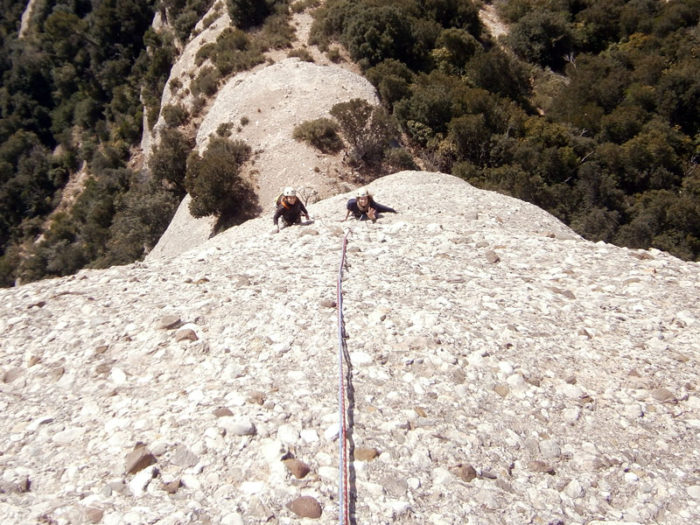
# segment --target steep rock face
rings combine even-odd
[[[183,105],[190,113],[193,109],[195,98],[191,91],[192,80],[197,77],[201,69],[212,66],[211,61],[206,60],[197,65],[196,56],[201,47],[208,43],[213,43],[225,28],[232,24],[226,8],[222,10],[218,5],[213,5],[195,27],[195,35],[183,48],[172,67],[161,97],[161,109],[168,105]],[[166,124],[161,113],[151,131],[147,122],[147,115],[144,115],[143,134],[141,144],[141,148],[147,163],[152,153],[153,148],[158,139],[160,133]],[[154,18],[153,27],[157,30],[162,26],[163,22],[158,11]],[[214,21],[205,27],[203,20],[214,17],[215,13],[221,13]]]
[[[215,133],[220,125],[230,123],[234,131],[230,138],[245,141],[255,154],[244,168],[244,172],[254,183],[263,213],[271,212],[275,198],[285,186],[294,186],[313,199],[328,197],[341,191],[338,178],[343,168],[341,155],[323,155],[317,150],[292,138],[295,126],[307,121],[330,116],[330,110],[335,104],[359,97],[375,105],[379,102],[374,87],[363,77],[334,65],[322,66],[290,58],[264,68],[236,75],[220,90],[200,126],[197,135],[197,149],[204,151],[211,135]],[[189,214],[187,197],[181,204],[170,226],[149,255],[149,259],[175,255],[193,247],[209,238],[213,222],[211,218],[195,219]]]
[[[348,350],[353,364],[347,415],[352,456],[350,511],[357,523],[697,523],[700,518],[698,361],[700,276],[697,263],[684,262],[657,251],[633,251],[585,241],[540,209],[439,173],[404,172],[375,181],[370,187],[378,201],[399,210],[372,223],[342,222],[346,193],[309,206],[314,223],[272,234],[269,218],[256,218],[177,256],[0,290],[0,513],[4,523],[296,523],[300,515],[326,524],[337,520],[338,446],[338,333],[334,303],[343,232],[351,229],[343,288]]]

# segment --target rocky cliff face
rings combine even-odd
[[[372,223],[342,222],[346,193],[309,206],[314,224],[288,228],[274,235],[269,217],[248,221],[178,256],[0,290],[0,515],[5,523],[297,523],[302,515],[332,524],[338,514],[338,345],[335,297],[343,230],[351,228],[344,284],[345,316],[352,375],[347,404],[351,453],[351,517],[361,524],[644,523],[691,524],[700,521],[700,442],[698,263],[683,262],[658,251],[633,251],[585,241],[535,206],[472,187],[456,178],[436,173],[404,172],[375,181],[370,187],[378,201],[399,210]]]
[[[334,65],[319,65],[290,58],[278,63],[235,76],[219,91],[197,131],[197,149],[204,151],[210,138],[221,124],[231,124],[235,130],[230,139],[245,141],[254,153],[253,158],[243,166],[243,174],[253,182],[263,213],[271,213],[276,198],[285,186],[294,186],[307,197],[324,198],[343,191],[339,179],[344,169],[341,155],[326,155],[306,144],[293,140],[294,127],[304,122],[330,116],[330,109],[336,104],[359,97],[373,104],[379,104],[374,87],[363,77]],[[214,222],[213,218],[194,219],[189,212],[189,196],[183,201],[168,229],[149,255],[149,259],[175,255],[206,241],[211,235]]]
[[[313,59],[313,63],[286,57],[288,50],[272,50],[266,53],[267,62],[248,71],[237,74],[224,83],[206,107],[188,125],[196,129],[196,148],[201,152],[205,150],[209,140],[221,125],[230,125],[233,131],[231,139],[245,141],[254,153],[252,159],[243,166],[242,175],[252,182],[264,214],[270,212],[276,198],[285,186],[294,186],[313,201],[349,190],[349,186],[340,180],[351,171],[343,162],[343,154],[328,155],[292,138],[295,127],[306,121],[330,117],[330,109],[336,104],[360,97],[373,105],[380,104],[376,92],[371,83],[356,72],[357,66],[348,62],[333,64],[316,46],[308,45],[312,16],[307,13],[296,13],[291,17],[296,36],[291,47],[305,50]],[[226,10],[215,4],[203,20],[218,14],[216,21],[205,27],[202,20],[196,28],[197,35],[187,43],[173,66],[161,100],[161,106],[180,104],[191,111],[194,105],[194,97],[191,93],[191,83],[201,69],[212,65],[208,59],[197,66],[195,58],[200,47],[215,40],[232,23]],[[181,204],[168,229],[149,255],[149,259],[176,255],[205,241],[211,236],[215,220],[211,218],[194,219],[189,212],[189,195]],[[141,147],[147,162],[166,122],[161,114],[151,134],[146,124]],[[157,15],[154,28],[161,23]],[[173,81],[180,87],[172,89]]]

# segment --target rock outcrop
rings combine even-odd
[[[348,403],[349,437],[354,459],[351,472],[351,514],[361,524],[644,523],[691,524],[700,521],[698,351],[700,268],[658,251],[635,251],[583,240],[541,209],[437,173],[401,172],[369,185],[377,200],[399,210],[372,223],[342,221],[346,193],[309,206],[314,223],[273,234],[269,217],[249,221],[179,255],[0,290],[0,515],[7,524],[39,523],[296,523],[301,518],[331,524],[338,516],[338,346],[335,295],[343,232],[351,228],[343,288],[348,350],[353,364]]]
[[[245,141],[254,153],[253,158],[244,167],[244,174],[253,181],[263,212],[270,212],[278,195],[284,186],[294,186],[316,199],[340,193],[339,178],[344,169],[341,155],[327,155],[304,143],[295,141],[292,137],[295,126],[307,121],[330,116],[330,109],[336,104],[360,97],[375,105],[379,103],[373,86],[363,77],[335,65],[323,66],[290,58],[264,68],[235,75],[218,93],[197,132],[197,148],[203,152],[210,138],[222,124],[232,125],[234,132],[230,138]],[[149,259],[175,255],[207,240],[211,235],[214,222],[211,218],[194,219],[188,211],[188,197],[181,204],[171,224],[149,255]]]

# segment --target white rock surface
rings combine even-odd
[[[243,174],[252,180],[262,209],[267,212],[273,209],[275,200],[285,186],[296,187],[303,199],[311,202],[340,192],[339,176],[348,169],[343,164],[341,155],[326,155],[306,144],[293,139],[294,128],[304,122],[324,117],[330,119],[330,109],[336,104],[356,98],[362,98],[375,105],[379,103],[374,87],[363,77],[336,65],[320,65],[291,58],[268,66],[239,74],[230,79],[220,90],[198,129],[196,141],[198,150],[203,153],[210,138],[222,124],[231,123],[236,130],[229,138],[246,142],[255,154],[243,169]],[[148,256],[149,260],[165,256],[173,256],[202,243],[210,237],[215,222],[210,218],[194,219],[189,212],[189,196],[183,200],[166,231]],[[239,123],[244,118],[250,122],[244,126]]]
[[[700,267],[657,251],[635,251],[583,240],[539,208],[498,194],[479,190],[454,177],[436,173],[404,172],[377,180],[369,186],[378,201],[397,208],[374,223],[342,222],[346,193],[309,206],[316,223],[271,233],[270,215],[233,228],[181,255],[0,290],[0,514],[3,524],[78,523],[101,512],[101,523],[297,523],[287,504],[301,495],[314,497],[324,509],[320,522],[331,523],[337,516],[338,333],[334,301],[343,230],[351,228],[343,289],[348,351],[363,358],[354,369],[347,402],[350,444],[379,451],[377,459],[355,463],[352,508],[357,523],[639,523],[692,524],[700,522],[698,363]],[[125,457],[141,442],[156,461],[133,474],[125,473]],[[312,470],[299,480],[280,465],[285,457],[296,457]],[[182,326],[193,327],[198,339],[175,339]],[[500,262],[489,262],[488,251],[497,252]]]

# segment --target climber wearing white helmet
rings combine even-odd
[[[369,219],[373,222],[377,220],[379,212],[397,213],[394,209],[375,202],[372,196],[366,188],[361,188],[355,193],[355,198],[349,199],[346,206],[347,210],[346,216],[343,220],[347,220],[351,213],[357,220],[365,220]]]
[[[282,227],[288,226],[301,223],[301,217],[303,214],[308,221],[309,215],[303,203],[297,197],[295,189],[291,187],[286,187],[278,198],[276,204],[276,209],[273,220],[278,232],[279,228],[278,222],[281,217],[282,221]]]

